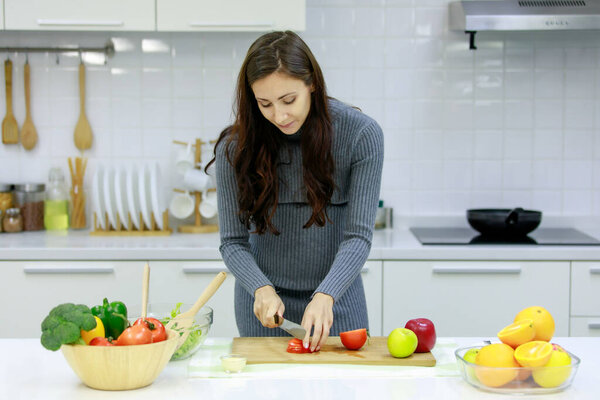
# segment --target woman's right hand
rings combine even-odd
[[[281,299],[277,294],[273,286],[267,285],[257,289],[254,294],[254,313],[263,326],[270,328],[274,328],[278,326],[275,322],[274,317],[276,314],[283,318],[285,307]]]

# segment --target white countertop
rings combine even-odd
[[[183,234],[175,232],[171,236],[148,237],[119,237],[91,236],[88,231],[70,231],[63,233],[41,231],[12,234],[4,233],[0,234],[0,260],[220,260],[218,233],[204,234]],[[478,245],[421,245],[409,230],[408,226],[467,226],[462,218],[425,218],[413,221],[401,220],[393,230],[375,230],[369,259],[376,260],[600,260],[600,246]],[[600,220],[587,218],[566,219],[544,221],[540,227],[570,226],[596,238],[600,238]]]
[[[347,375],[340,373],[336,366],[304,365],[299,369],[280,364],[279,372],[260,371],[220,377],[201,377],[193,372],[192,366],[198,363],[200,352],[193,359],[169,363],[152,385],[132,391],[108,392],[91,389],[82,384],[70,368],[60,352],[49,352],[41,346],[38,339],[0,339],[0,351],[3,356],[0,362],[0,398],[33,400],[72,399],[84,400],[93,399],[161,400],[170,399],[233,399],[237,400],[268,399],[388,399],[392,398],[462,400],[508,398],[504,396],[484,392],[470,386],[446,364],[446,372],[436,373],[436,367],[392,367],[393,373],[377,373],[379,367],[365,366],[352,366]],[[552,339],[582,359],[581,363],[572,385],[560,393],[543,395],[543,399],[572,399],[583,400],[600,398],[597,373],[600,368],[600,338],[578,338],[570,337]],[[481,338],[439,338],[438,343],[446,342],[458,346],[466,346],[480,343]],[[518,398],[541,399],[539,396],[519,396]],[[318,371],[333,371],[324,375]],[[423,373],[414,373],[416,368]],[[453,362],[448,358],[447,363]]]

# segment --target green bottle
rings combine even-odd
[[[46,230],[67,230],[69,226],[68,201],[68,194],[64,174],[60,168],[51,168],[49,175],[49,184],[46,190],[46,198],[44,202],[44,225]]]

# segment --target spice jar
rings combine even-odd
[[[4,232],[10,233],[19,232],[23,231],[23,221],[21,213],[19,208],[9,208],[6,212],[2,221],[2,225]]]
[[[23,221],[23,230],[28,231],[44,230],[44,208],[45,186],[44,184],[19,184],[15,186],[15,200],[16,206],[20,208]]]
[[[0,211],[5,212],[9,208],[13,208],[13,185],[5,184],[0,183]]]
[[[3,221],[2,214],[2,210],[0,210],[0,232],[2,232],[2,219]]]

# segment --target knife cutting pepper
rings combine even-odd
[[[127,318],[127,308],[123,302],[117,301],[109,302],[106,297],[103,300],[103,304],[96,306],[91,309],[93,315],[99,317],[103,324],[105,329],[105,337],[107,338],[111,337],[116,340],[129,325]]]

